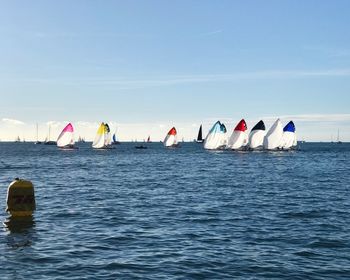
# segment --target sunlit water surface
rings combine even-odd
[[[137,150],[134,143],[123,143],[114,150],[97,151],[91,149],[89,143],[81,144],[79,150],[69,151],[58,150],[55,146],[35,145],[31,143],[0,143],[0,219],[4,224],[0,233],[0,279],[272,279],[350,279],[350,144],[302,144],[299,151],[289,152],[206,152],[199,143],[183,143],[179,149],[164,149],[160,143],[150,143],[146,150]],[[28,179],[35,184],[37,210],[32,221],[18,222],[10,220],[5,212],[7,186],[16,177]]]

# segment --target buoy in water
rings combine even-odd
[[[7,206],[6,211],[9,212],[12,217],[27,217],[32,215],[34,210],[36,209],[34,192],[34,188],[33,184],[29,181],[16,178],[13,182],[9,185],[7,195]]]

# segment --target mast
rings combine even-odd
[[[339,130],[338,128],[337,135],[337,142],[341,141],[339,139]]]
[[[36,140],[38,143],[38,123],[36,123]]]

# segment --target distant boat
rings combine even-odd
[[[19,136],[16,137],[14,142],[17,143],[21,142],[21,140]]]
[[[204,141],[202,134],[202,125],[200,125],[200,126],[196,142],[199,143],[203,143]]]
[[[147,149],[147,146],[141,145],[137,146],[134,147],[137,149]]]
[[[247,144],[248,142],[247,125],[244,119],[242,119],[237,125],[234,130],[230,138],[229,137],[227,148],[229,149],[236,150],[244,148]]]
[[[36,142],[35,140],[34,144],[42,144],[41,140],[40,142],[38,138],[39,138],[38,135],[38,123],[36,123]]]
[[[280,148],[282,140],[283,134],[283,127],[281,122],[278,118],[269,130],[264,138],[264,140],[263,145],[265,149],[270,150],[275,150]]]
[[[249,135],[249,141],[248,139],[250,149],[258,149],[263,147],[263,143],[266,132],[265,129],[266,129],[264,123],[261,119],[252,129]]]
[[[85,139],[82,137],[80,135],[77,142],[80,143],[85,143]]]
[[[226,148],[227,142],[227,130],[224,124],[219,121],[217,121],[210,130],[204,141],[204,148],[210,150],[222,149]]]
[[[46,140],[44,144],[47,145],[55,145],[58,144],[54,141],[52,141],[50,140],[51,134],[51,127],[49,124],[49,129],[48,138],[46,138]]]
[[[283,129],[283,134],[282,138],[281,147],[283,149],[288,149],[286,150],[293,148],[297,146],[297,140],[296,133],[296,129],[294,124],[293,121],[290,121]]]
[[[120,142],[117,138],[117,130],[116,128],[115,132],[112,137],[112,145],[119,145],[120,143]]]
[[[338,128],[337,139],[337,144],[342,144],[342,141],[340,141],[339,129]]]
[[[165,138],[163,142],[163,145],[166,147],[176,147],[178,146],[177,137],[177,132],[175,127],[174,127],[170,129]]]
[[[147,141],[149,143],[151,143],[151,139],[150,136],[148,136]]]
[[[112,148],[111,143],[110,131],[109,127],[107,123],[106,124],[102,122],[98,129],[94,140],[92,144],[92,147],[95,149],[110,149]]]
[[[74,129],[71,123],[68,123],[67,125],[62,131],[59,136],[57,140],[57,146],[62,149],[74,149],[76,148],[74,144],[75,144],[74,137]]]

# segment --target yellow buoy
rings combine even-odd
[[[34,189],[33,184],[29,181],[16,178],[8,187],[7,200],[7,206],[6,211],[9,212],[12,217],[20,217],[31,216],[36,208],[35,202]]]

